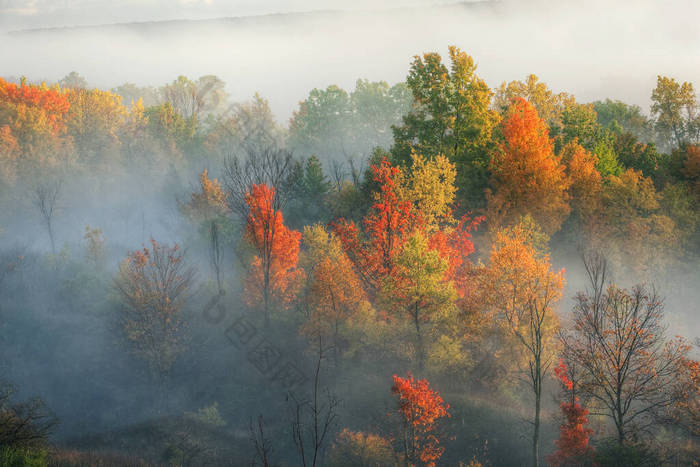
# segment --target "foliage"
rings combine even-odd
[[[344,428],[338,435],[331,449],[330,458],[330,464],[339,467],[352,467],[356,466],[365,467],[370,467],[378,465],[391,465],[395,463],[395,454],[388,439],[372,433],[356,432]]]
[[[275,189],[263,184],[254,184],[251,190],[246,196],[246,202],[249,208],[249,212],[246,225],[245,238],[253,248],[256,254],[251,263],[244,285],[246,303],[254,309],[262,305],[266,320],[269,320],[270,309],[274,306],[285,307],[295,299],[303,270],[297,268],[301,233],[285,226],[282,213],[274,207]]]
[[[425,328],[438,319],[447,317],[454,312],[457,293],[452,282],[444,280],[449,263],[437,251],[429,249],[428,241],[421,233],[414,233],[406,242],[396,257],[394,274],[385,276],[377,301],[394,317],[409,319],[416,331],[415,352],[419,370],[423,368],[425,357]]]
[[[657,85],[651,96],[652,103],[651,110],[652,115],[655,119],[655,126],[662,144],[670,148],[683,146],[689,143],[697,143],[700,136],[700,116],[697,112],[697,105],[695,92],[692,83],[685,82],[679,83],[674,79],[658,75],[657,80]]]
[[[506,111],[514,97],[523,98],[532,104],[536,109],[539,116],[552,128],[561,126],[562,122],[562,114],[565,108],[570,104],[574,102],[574,97],[564,92],[556,94],[543,82],[534,74],[530,74],[526,78],[525,82],[519,81],[512,81],[507,84],[505,82],[496,90],[494,98],[494,105],[499,109]]]
[[[501,125],[504,138],[491,163],[493,193],[488,194],[488,217],[493,231],[502,226],[512,225],[519,217],[529,213],[547,234],[551,234],[557,231],[570,212],[567,189],[569,185],[561,160],[553,153],[553,144],[544,121],[539,117],[534,106],[521,98],[514,98]]]
[[[569,332],[563,335],[564,361],[580,369],[580,393],[586,396],[596,408],[596,413],[609,417],[615,424],[618,442],[621,446],[641,433],[667,408],[672,406],[676,397],[673,384],[682,369],[682,362],[691,347],[681,338],[666,339],[664,332],[664,305],[655,290],[648,290],[639,284],[629,291],[608,282],[606,260],[598,254],[589,254],[584,260],[590,284],[586,292],[579,292],[575,298],[573,314],[574,325]]]
[[[0,79],[0,144],[8,153],[3,153],[5,169],[13,173],[18,172],[24,176],[33,174],[35,170],[44,166],[54,167],[69,159],[73,141],[67,133],[66,116],[71,104],[65,93],[56,87],[51,88],[44,84],[38,86],[26,84],[23,80],[19,86]]]
[[[410,107],[410,94],[405,84],[401,82],[391,87],[385,81],[373,82],[366,80],[357,80],[354,91],[349,93],[334,84],[324,89],[313,89],[292,116],[290,123],[290,146],[299,152],[320,156],[325,159],[338,161],[345,160],[354,155],[366,155],[376,147],[388,147],[391,143],[391,126],[399,123]]]
[[[0,446],[0,465],[7,467],[43,467],[47,466],[47,450],[40,448],[19,448],[7,446]]]
[[[180,205],[180,210],[191,220],[197,222],[204,222],[213,220],[226,215],[230,212],[226,198],[226,194],[218,180],[208,178],[208,172],[205,168],[200,175],[200,191],[191,193],[189,202]]]
[[[569,400],[562,402],[560,406],[566,422],[560,426],[560,437],[555,442],[557,450],[547,458],[549,464],[553,466],[588,466],[593,465],[593,450],[589,443],[589,439],[593,433],[592,429],[585,427],[588,423],[588,410],[581,406],[578,399],[575,395],[574,382],[569,376],[569,369],[563,361],[553,369],[566,393],[570,394]]]
[[[86,243],[86,257],[96,264],[98,266],[105,256],[105,242],[102,230],[98,228],[92,228],[88,225],[86,225],[85,230],[84,239]]]
[[[483,80],[476,75],[476,66],[473,58],[454,46],[449,46],[450,68],[443,64],[440,55],[436,53],[427,53],[422,56],[415,56],[407,78],[407,83],[413,96],[413,104],[409,113],[403,119],[403,124],[394,128],[394,146],[391,153],[399,162],[409,162],[413,152],[429,156],[444,155],[458,167],[458,177],[457,185],[463,198],[473,207],[480,207],[483,203],[483,193],[488,177],[488,148],[491,144],[491,135],[498,121],[498,114],[490,108],[492,92]]]
[[[15,455],[26,460],[31,460],[30,450],[36,449],[40,452],[42,447],[46,445],[49,436],[55,427],[58,421],[41,399],[35,398],[25,402],[16,402],[12,400],[16,389],[12,385],[5,383],[0,383],[0,448],[10,448],[1,452],[10,457]]]
[[[613,440],[609,440],[597,446],[595,460],[597,466],[604,467],[657,467],[664,464],[657,454],[650,447],[640,443],[633,443],[620,445]]]
[[[349,259],[343,250],[339,239],[332,233],[327,232],[323,226],[318,224],[305,228],[303,237],[306,248],[300,259],[300,263],[307,274],[306,289],[304,293],[308,316],[306,322],[300,330],[312,340],[319,338],[331,344],[337,359],[347,346],[342,340],[343,326],[366,302],[365,293]]]
[[[160,244],[151,238],[151,246],[129,253],[120,265],[115,285],[120,301],[120,310],[124,334],[136,354],[147,361],[158,377],[166,375],[179,355],[184,352],[185,344],[183,313],[194,276],[194,269],[188,267],[184,261],[184,255],[177,244],[171,246]]]
[[[427,380],[423,379],[415,379],[410,373],[404,378],[393,375],[392,393],[398,396],[398,410],[402,423],[402,429],[400,442],[406,464],[414,464],[420,461],[425,465],[434,466],[444,452],[444,447],[440,446],[440,441],[435,434],[436,424],[440,419],[450,416],[448,412],[450,405],[444,402],[438,392],[431,388]]]

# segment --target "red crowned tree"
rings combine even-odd
[[[376,291],[383,277],[392,274],[394,268],[393,260],[410,234],[412,223],[416,216],[410,200],[401,200],[399,194],[402,174],[400,169],[391,165],[386,159],[379,164],[371,166],[374,181],[379,184],[380,190],[375,195],[375,200],[369,213],[363,221],[365,233],[364,238],[355,223],[340,219],[334,226],[334,230],[339,236],[348,255],[353,261],[362,280],[371,291]]]
[[[294,299],[303,271],[297,268],[301,233],[285,227],[282,212],[274,208],[275,189],[264,184],[254,184],[245,199],[249,209],[245,235],[246,239],[256,252],[244,284],[245,300],[248,306],[255,308],[262,305],[266,323],[269,323],[270,311],[273,305],[284,307]]]
[[[423,379],[417,380],[408,372],[406,379],[393,374],[393,382],[392,393],[399,397],[398,411],[402,420],[402,440],[406,465],[415,465],[420,462],[428,466],[434,466],[444,452],[444,447],[440,446],[438,438],[435,433],[436,424],[439,419],[450,416],[448,412],[449,404],[445,403],[437,391],[431,389],[427,380]]]
[[[587,427],[588,421],[588,410],[581,406],[578,398],[575,394],[575,378],[573,373],[562,360],[559,365],[554,368],[554,372],[567,396],[567,400],[561,403],[561,408],[565,421],[560,428],[560,437],[555,442],[557,449],[547,460],[550,465],[555,467],[592,465],[593,450],[589,443],[589,438],[593,434],[593,430]]]

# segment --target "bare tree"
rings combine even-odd
[[[299,401],[292,395],[294,403],[294,416],[292,424],[292,432],[295,444],[303,467],[310,466],[315,467],[321,464],[324,450],[324,445],[331,430],[335,425],[337,417],[336,412],[338,401],[328,388],[325,389],[325,402],[323,402],[320,387],[320,376],[321,364],[324,357],[324,347],[320,335],[319,338],[318,355],[314,378],[312,399],[308,401]]]
[[[61,180],[43,183],[37,186],[34,191],[34,203],[38,210],[47,229],[50,239],[52,251],[55,255],[55,244],[53,228],[53,218],[57,208],[57,201],[60,193],[61,185]]]
[[[270,467],[270,462],[269,458],[273,451],[273,450],[270,440],[266,436],[264,432],[264,424],[262,415],[258,415],[257,422],[254,427],[252,417],[249,426],[250,439],[255,449],[255,456],[251,464],[253,466],[258,466],[258,460],[263,467]]]
[[[210,263],[214,271],[217,282],[219,295],[223,293],[222,272],[223,255],[224,255],[223,249],[220,243],[218,223],[215,220],[211,220],[209,226],[209,245]]]
[[[330,165],[331,174],[331,178],[335,187],[336,191],[340,190],[346,178],[347,172],[346,174],[345,164],[341,161],[335,160],[331,160]]]
[[[654,289],[650,290],[638,284],[629,291],[608,282],[606,259],[598,253],[584,254],[584,263],[589,281],[589,289],[576,295],[573,313],[574,325],[570,331],[561,335],[564,360],[580,369],[579,393],[588,400],[592,414],[608,416],[614,422],[618,442],[621,446],[631,435],[645,431],[676,402],[677,394],[674,383],[683,370],[683,363],[690,348],[682,339],[666,340],[665,334],[663,301]]]
[[[253,184],[265,184],[275,189],[275,197],[272,208],[279,211],[285,204],[289,192],[288,181],[292,166],[292,154],[288,150],[274,146],[243,145],[240,153],[236,156],[229,157],[225,162],[224,183],[229,195],[229,204],[232,210],[243,218],[247,217],[248,209],[246,202],[246,194],[249,193]]]

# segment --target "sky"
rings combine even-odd
[[[374,0],[225,0],[0,0],[0,27],[4,30],[12,30],[28,28],[54,27],[139,21],[151,21],[181,19],[201,19],[228,16],[241,16],[321,10],[353,10],[384,9],[404,6],[427,5],[454,2],[454,0],[383,0],[379,2]]]
[[[268,100],[279,120],[284,123],[311,89],[335,84],[351,90],[356,79],[385,80],[392,84],[405,79],[413,56],[430,50],[446,55],[448,45],[454,44],[473,56],[478,66],[477,72],[491,87],[535,73],[554,90],[572,92],[579,101],[586,102],[607,97],[635,104],[648,113],[650,95],[659,74],[700,85],[700,33],[696,23],[700,15],[700,0],[575,1],[571,0],[507,0],[466,6],[428,0],[354,0],[226,1],[220,0],[75,0],[0,0],[1,76],[26,76],[31,80],[56,81],[72,71],[80,72],[94,87],[111,88],[126,82],[157,86],[173,80],[181,74],[194,78],[211,73],[223,78],[233,101],[249,100],[257,91]],[[104,26],[75,29],[69,26],[223,17],[245,17],[239,21],[181,22],[168,25]],[[18,34],[7,31],[51,26],[68,29]]]

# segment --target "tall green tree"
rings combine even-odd
[[[428,53],[414,58],[407,79],[408,85],[413,95],[413,103],[410,113],[403,118],[403,125],[394,128],[394,146],[391,152],[398,162],[410,163],[412,152],[420,153],[427,157],[443,154],[457,165],[459,177],[457,184],[460,191],[460,197],[467,200],[470,207],[481,207],[484,203],[484,191],[488,181],[489,151],[492,133],[499,120],[498,113],[491,108],[491,98],[493,94],[483,79],[476,75],[476,65],[472,57],[452,45],[449,49],[450,69],[445,65],[438,53]]]
[[[652,100],[651,113],[655,119],[655,125],[661,145],[668,149],[677,148],[689,143],[697,142],[700,136],[700,118],[696,96],[692,83],[687,82],[679,83],[672,78],[657,76],[657,87],[652,92]]]

